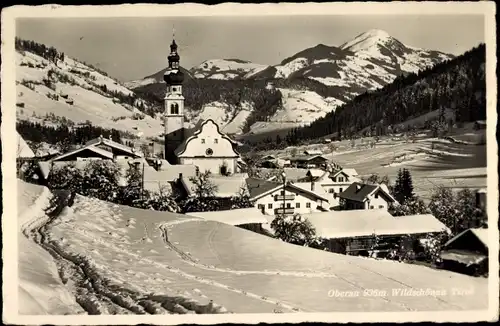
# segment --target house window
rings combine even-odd
[[[338,182],[344,182],[344,178],[343,177],[339,177],[338,180]]]
[[[201,143],[204,144],[205,144],[205,139],[201,139]]]
[[[281,192],[280,190],[280,195],[284,196],[285,195],[285,191],[283,189]]]
[[[214,144],[217,144],[218,143],[218,139],[216,139],[218,138],[214,139]]]
[[[264,205],[262,204],[258,204],[258,209],[263,210],[264,209]]]
[[[291,208],[291,203],[287,203],[286,208]]]
[[[311,208],[311,203],[309,202],[307,203],[306,204],[306,208]]]
[[[374,209],[374,205],[373,207],[371,204],[370,209]]]
[[[378,209],[381,209],[385,207],[382,205],[377,206],[380,208]]]
[[[329,188],[329,193],[334,193],[334,189],[332,187],[330,190]]]
[[[333,194],[334,198],[337,198],[338,194],[336,193]]]
[[[342,193],[343,192],[343,188],[339,188],[339,193]]]
[[[273,204],[271,203],[268,204],[268,209],[272,209],[273,208]]]
[[[300,203],[296,203],[296,208],[300,208]]]
[[[376,200],[378,197],[378,193],[376,193],[375,196]]]

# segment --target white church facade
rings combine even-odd
[[[240,154],[236,151],[237,143],[221,132],[218,125],[211,119],[205,121],[195,130],[185,126],[184,97],[182,91],[184,76],[179,64],[180,58],[175,39],[170,46],[171,51],[168,57],[169,66],[164,74],[167,89],[164,101],[164,138],[165,144],[164,157],[170,164],[195,165],[200,172],[210,171],[214,175],[228,175],[241,172],[239,168]]]

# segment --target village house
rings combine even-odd
[[[321,155],[306,155],[302,156],[297,156],[290,158],[290,165],[299,168],[326,168],[327,166],[328,159],[327,159]]]
[[[444,245],[440,254],[441,262],[440,267],[449,270],[471,275],[484,275],[488,273],[488,229],[484,228],[471,228],[462,232],[451,239]]]
[[[180,68],[180,57],[177,51],[178,47],[174,39],[170,47],[171,52],[168,57],[168,67],[164,74],[167,89],[164,101],[164,138],[165,142],[164,157],[171,165],[194,165],[198,167],[200,172],[210,171],[213,175],[228,175],[241,172],[243,165],[240,155],[237,151],[238,143],[220,131],[219,126],[211,119],[202,122],[194,128],[186,128],[185,121],[183,88],[184,75]]]
[[[306,187],[289,182],[281,183],[251,178],[247,178],[247,185],[250,196],[250,199],[263,214],[270,215],[284,214],[289,215],[298,213],[301,214],[324,211],[329,209],[328,198],[308,189]]]
[[[390,193],[386,185],[384,184],[375,185],[369,184],[365,184],[358,182],[353,182],[348,188],[344,190],[338,195],[341,201],[341,209],[346,210],[360,210],[365,209],[369,210],[376,209],[383,209],[388,210],[391,204],[397,204],[396,200]]]
[[[44,179],[47,179],[52,168],[58,167],[72,163],[78,168],[84,168],[89,162],[97,160],[108,160],[118,162],[124,162],[130,160],[142,159],[142,155],[134,150],[134,149],[116,142],[111,139],[107,139],[101,136],[91,140],[81,147],[63,154],[56,156],[49,160],[40,162],[38,164],[41,172]]]
[[[393,217],[386,209],[333,211],[302,215],[309,220],[315,229],[317,235],[327,240],[326,245],[329,251],[345,254],[366,255],[371,251],[376,252],[378,256],[383,256],[404,242],[405,248],[411,249],[419,245],[419,239],[424,238],[430,234],[437,234],[443,232],[449,232],[448,228],[431,214]]]
[[[360,180],[357,176],[356,170],[352,169],[344,169],[332,172],[316,169],[311,169],[306,173],[306,177],[299,180],[302,182],[309,182],[319,185],[314,189],[319,189],[318,187],[322,188],[322,192],[325,192],[330,204],[330,209],[338,210],[341,209],[340,204],[340,194],[350,186],[353,182],[360,182]]]

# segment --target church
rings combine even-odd
[[[186,128],[185,124],[183,87],[184,75],[179,65],[180,57],[177,51],[178,47],[174,39],[170,47],[171,51],[168,57],[168,67],[164,74],[164,80],[166,84],[166,94],[164,100],[164,139],[165,143],[164,152],[164,157],[171,165],[195,165],[200,172],[208,171],[216,175],[228,175],[241,172],[240,165],[242,161],[237,150],[237,143],[221,132],[217,123],[210,119],[204,121],[195,128]]]

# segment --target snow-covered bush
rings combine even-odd
[[[303,217],[299,214],[292,215],[294,216],[279,215],[275,217],[271,224],[271,228],[273,229],[275,236],[283,241],[294,244],[308,246],[316,241],[316,233],[315,229],[308,219]]]

